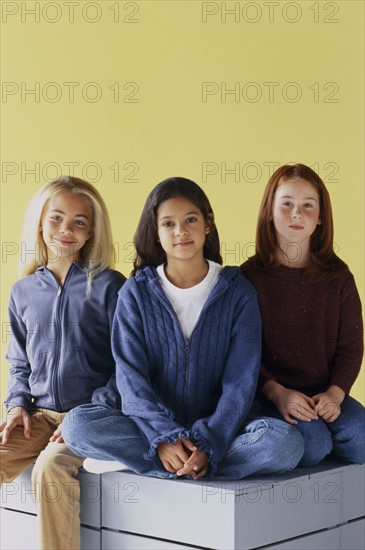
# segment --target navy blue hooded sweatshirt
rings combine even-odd
[[[65,412],[78,405],[90,402],[95,389],[105,384],[115,369],[115,362],[112,356],[110,338],[111,326],[117,299],[117,294],[125,279],[119,272],[107,269],[93,278],[90,299],[86,295],[87,275],[85,267],[75,262],[70,267],[63,286],[61,287],[52,272],[45,267],[38,268],[34,274],[25,277],[13,284],[9,304],[9,315],[11,336],[6,359],[11,364],[7,396],[5,401],[7,410],[15,406],[22,406],[29,410],[33,408],[45,408],[61,412]]]
[[[171,304],[163,291],[155,268],[146,267],[126,282],[120,292],[113,322],[112,347],[116,363],[116,380],[119,396],[112,378],[108,386],[95,393],[93,402],[102,403],[119,408],[136,423],[149,444],[148,458],[155,456],[157,446],[162,440],[171,443],[182,437],[191,438],[201,450],[207,452],[213,469],[226,453],[230,444],[247,417],[254,397],[260,365],[261,347],[261,322],[255,290],[247,280],[242,277],[237,267],[225,267],[221,272],[216,285],[209,295],[189,340],[184,338],[179,321]]]

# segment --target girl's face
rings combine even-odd
[[[183,197],[179,196],[162,202],[158,208],[157,217],[158,238],[161,245],[167,256],[167,262],[176,260],[181,261],[185,261],[195,259],[204,259],[203,250],[206,236],[210,230],[210,224],[205,220],[201,211],[194,203]]]
[[[91,236],[92,230],[91,226],[92,220],[92,212],[90,203],[84,196],[65,191],[59,193],[51,198],[46,204],[42,217],[40,228],[45,243],[48,249],[48,258],[53,260],[62,258],[71,261],[77,261],[80,255],[80,251]]]
[[[285,180],[280,182],[274,197],[272,213],[272,218],[275,228],[279,246],[283,251],[291,243],[299,244],[304,254],[309,251],[310,238],[317,226],[321,224],[320,213],[320,197],[314,185],[300,177],[291,180]]]

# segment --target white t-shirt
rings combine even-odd
[[[209,265],[209,269],[207,275],[201,282],[194,286],[189,288],[179,288],[172,284],[166,277],[163,263],[157,267],[157,272],[160,278],[162,288],[173,307],[179,320],[185,338],[189,339],[197,322],[202,309],[211,291],[216,284],[222,267],[221,265],[207,259]]]

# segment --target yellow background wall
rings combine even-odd
[[[17,252],[25,206],[44,181],[66,172],[91,180],[102,192],[110,211],[120,271],[130,273],[133,235],[146,195],[158,181],[172,175],[184,175],[202,184],[213,204],[222,241],[222,253],[226,263],[238,264],[252,254],[257,212],[263,189],[274,167],[287,162],[302,162],[313,166],[326,182],[332,199],[335,219],[335,239],[338,253],[350,266],[361,292],[363,288],[364,232],[363,222],[364,140],[363,83],[364,7],[363,0],[218,2],[182,1],[73,1],[2,1],[2,89],[1,228],[2,250],[1,276],[2,362],[1,378],[3,398],[8,369],[5,361],[7,304],[10,287],[16,276]],[[364,377],[362,372],[351,393],[364,403]]]

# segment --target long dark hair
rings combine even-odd
[[[209,201],[203,190],[194,181],[181,177],[173,177],[165,179],[161,182],[152,190],[148,196],[139,221],[134,238],[134,243],[136,250],[136,257],[134,261],[134,268],[131,275],[135,275],[137,270],[146,266],[152,266],[156,267],[166,261],[166,254],[158,240],[157,217],[159,207],[161,203],[172,198],[179,197],[183,197],[193,203],[201,212],[205,220],[210,225],[210,231],[206,237],[203,251],[204,257],[217,263],[222,264],[222,258],[220,254],[220,244],[218,232],[215,224],[213,211]]]
[[[343,269],[345,265],[336,255],[333,249],[333,220],[331,204],[329,194],[322,179],[309,167],[303,164],[295,164],[293,165],[283,165],[276,170],[269,180],[265,189],[259,212],[256,235],[256,260],[266,267],[277,264],[275,253],[278,243],[272,216],[273,204],[276,191],[282,182],[298,178],[302,178],[314,186],[319,195],[320,201],[320,212],[321,224],[317,226],[310,239],[310,264],[306,271],[312,274],[339,268]]]

